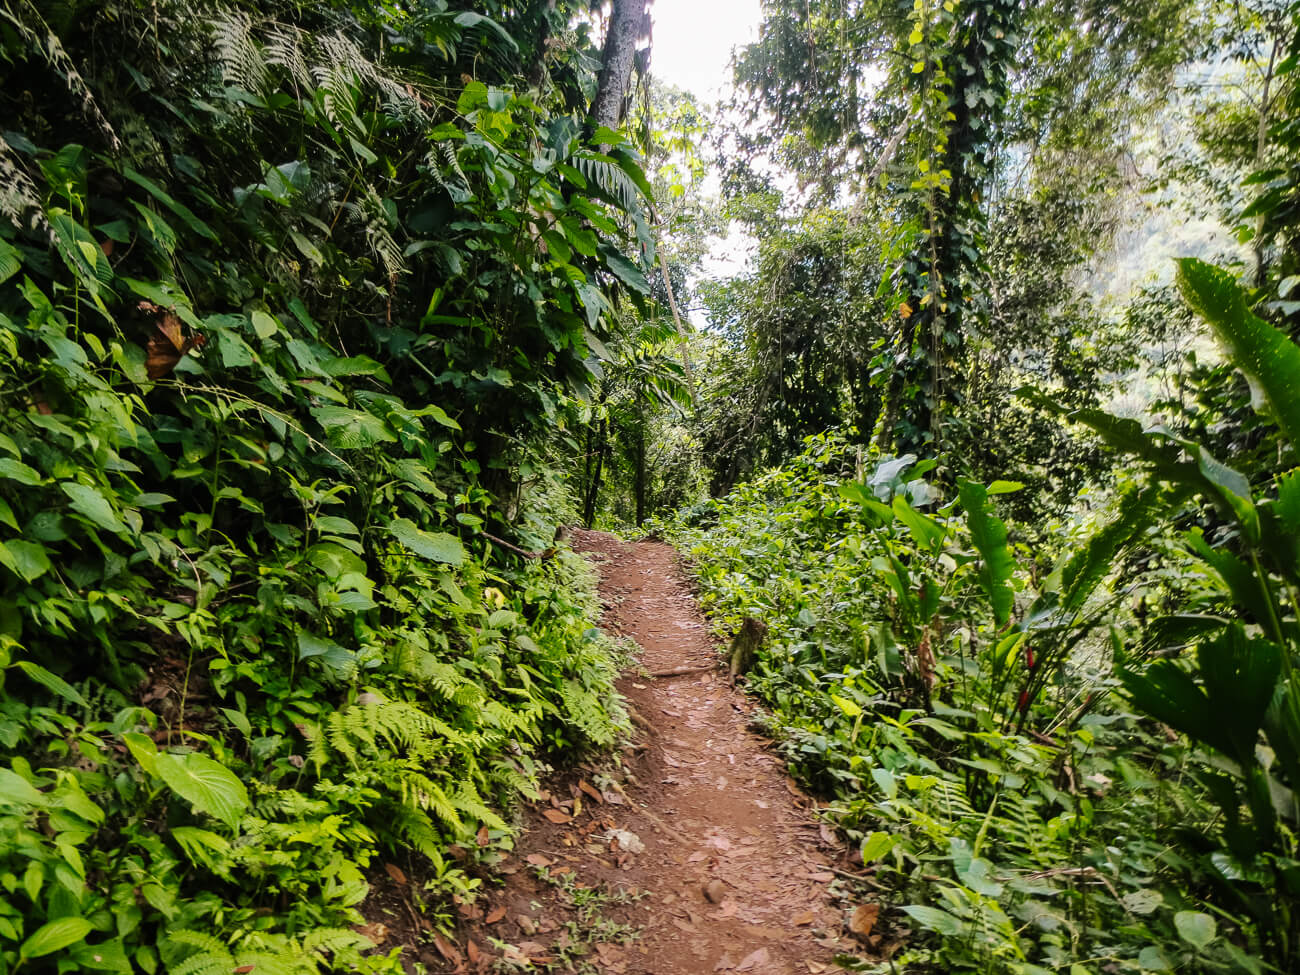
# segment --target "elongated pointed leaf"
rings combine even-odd
[[[22,945],[19,951],[20,958],[27,959],[42,957],[81,941],[94,928],[89,921],[80,917],[66,917],[47,923],[35,931]]]
[[[959,496],[967,515],[967,521],[974,544],[982,559],[979,575],[980,581],[993,609],[996,624],[1000,628],[1008,621],[1015,600],[1009,582],[1016,564],[1007,542],[1007,530],[1005,525],[996,515],[988,500],[988,491],[977,482],[963,481],[959,488]]]
[[[1152,486],[1123,497],[1119,517],[1094,534],[1063,566],[1061,572],[1061,609],[1073,613],[1078,612],[1098,586],[1112,570],[1118,553],[1136,536],[1150,525],[1161,500],[1161,493],[1158,487]]]
[[[1178,261],[1177,283],[1186,303],[1208,323],[1227,353],[1233,365],[1243,373],[1251,387],[1254,405],[1267,410],[1292,445],[1300,445],[1300,398],[1295,394],[1300,385],[1300,348],[1283,333],[1251,312],[1247,306],[1244,293],[1231,274],[1197,259],[1189,258]]]

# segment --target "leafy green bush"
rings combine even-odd
[[[433,899],[473,894],[466,864],[511,842],[506,810],[553,754],[612,741],[620,724],[611,648],[592,628],[591,579],[572,555],[522,564],[479,530],[509,530],[494,494],[510,489],[521,445],[574,403],[601,352],[613,294],[646,291],[645,278],[619,247],[639,227],[645,242],[644,181],[630,148],[611,132],[586,133],[570,105],[594,79],[589,39],[569,25],[569,4],[540,15],[563,36],[547,48],[534,11],[487,3],[484,12],[332,5],[246,8],[31,2],[0,10],[6,116],[0,150],[0,737],[0,970],[209,971],[399,970],[351,929],[378,858],[418,857]],[[554,79],[528,88],[534,58]],[[554,529],[524,516],[525,532]]]
[[[952,500],[920,478],[931,465],[909,457],[880,459],[869,467],[838,435],[811,438],[801,458],[739,487],[718,504],[716,525],[694,516],[669,530],[693,558],[706,603],[724,632],[748,615],[768,623],[770,638],[750,682],[772,708],[771,728],[798,774],[834,798],[829,812],[858,847],[870,873],[903,909],[891,922],[938,936],[913,940],[896,959],[936,971],[1077,972],[1104,965],[1115,971],[1262,969],[1263,937],[1248,915],[1212,892],[1210,850],[1188,844],[1189,836],[1215,836],[1217,816],[1197,780],[1207,764],[1196,748],[1140,721],[1117,694],[1112,665],[1137,633],[1119,571],[1130,553],[1147,541],[1161,495],[1139,490],[1116,503],[1119,512],[1039,579],[1021,564],[1026,553],[994,511],[997,497],[1017,485],[963,483]]]

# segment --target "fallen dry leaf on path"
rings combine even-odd
[[[759,948],[740,961],[736,966],[736,971],[749,971],[754,969],[758,966],[767,964],[770,960],[770,956],[767,948]]]
[[[463,959],[459,951],[441,934],[435,934],[434,939],[434,943],[439,953],[450,962],[454,964],[459,965],[463,963]]]
[[[601,792],[584,780],[580,780],[578,786],[581,790],[599,803],[604,803],[604,798]]]
[[[385,870],[394,882],[405,885],[407,882],[407,878],[403,871],[396,865],[391,863],[385,863]]]
[[[811,925],[817,917],[813,911],[806,911],[795,915],[790,922],[796,926],[804,926]]]
[[[552,865],[553,861],[541,854],[537,853],[532,853],[525,856],[525,861],[531,865],[538,867],[548,867]]]
[[[861,904],[855,909],[849,921],[849,930],[862,939],[869,937],[878,918],[880,907],[878,903]]]
[[[505,916],[507,912],[507,908],[503,905],[495,908],[486,915],[485,924],[494,924],[502,920]]]
[[[572,817],[556,809],[544,809],[542,812],[545,818],[555,824],[566,824],[572,822]]]

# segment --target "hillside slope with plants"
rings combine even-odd
[[[466,871],[510,842],[509,808],[557,755],[613,742],[620,722],[612,646],[595,632],[589,572],[571,554],[524,559],[549,545],[564,504],[519,473],[530,443],[568,415],[598,367],[612,301],[648,287],[624,248],[647,246],[645,178],[623,138],[586,122],[601,54],[568,3],[414,7],[15,2],[0,5],[0,671],[0,971],[286,972],[403,970],[354,930],[371,875],[396,862],[423,878],[432,919],[479,883]]]

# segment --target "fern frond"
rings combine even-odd
[[[580,730],[595,745],[606,745],[614,743],[617,729],[600,697],[585,688],[578,682],[572,679],[565,679],[559,688],[565,711],[564,717],[567,722]]]
[[[18,228],[40,229],[49,235],[50,229],[42,210],[40,197],[35,185],[22,167],[15,152],[0,134],[0,215]]]
[[[326,955],[369,947],[369,942],[365,937],[345,928],[318,928],[305,935],[302,942],[304,950],[320,955]]]
[[[637,211],[640,207],[640,191],[631,178],[615,163],[611,160],[589,152],[582,152],[574,157],[575,166],[587,180],[594,183],[608,197],[615,201],[624,211]]]
[[[465,679],[453,665],[430,659],[422,666],[420,675],[429,687],[445,699],[452,700],[459,686],[464,683]]]
[[[264,54],[267,63],[282,67],[297,88],[308,93],[315,88],[314,80],[306,59],[304,48],[308,38],[307,33],[298,28],[286,25],[278,25],[270,31],[267,39]]]
[[[504,830],[508,828],[507,824],[496,813],[486,806],[476,790],[470,782],[460,782],[450,801],[453,808],[492,828]]]
[[[209,933],[184,929],[168,931],[165,940],[170,944],[176,944],[193,948],[200,952],[212,954],[225,952],[229,954],[226,944]]]
[[[224,10],[211,21],[214,34],[214,41],[222,67],[224,82],[254,93],[266,93],[268,78],[266,68],[267,62],[253,37],[251,18],[246,12],[235,10]]]

